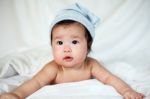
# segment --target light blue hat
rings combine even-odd
[[[55,18],[52,22],[51,25],[50,29],[50,33],[51,33],[53,26],[59,22],[65,20],[71,20],[76,21],[80,23],[85,26],[90,33],[93,39],[95,36],[95,29],[98,24],[100,19],[98,19],[100,18],[96,16],[86,8],[82,5],[78,3],[74,3],[76,4],[71,5],[65,9],[62,10]]]

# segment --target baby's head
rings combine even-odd
[[[54,28],[61,25],[67,25],[65,26],[69,25],[68,26],[75,23],[81,24],[79,25],[85,28],[83,28],[85,32],[85,36],[87,43],[87,52],[90,52],[91,51],[91,47],[95,34],[95,28],[96,26],[99,22],[99,18],[92,13],[82,5],[78,3],[76,3],[70,6],[65,9],[62,10],[56,17],[52,23],[50,28],[51,38],[51,43],[52,45],[53,32]]]
[[[91,46],[93,41],[93,39],[90,33],[85,26],[78,22],[73,20],[63,20],[59,22],[54,25],[51,32],[51,45],[53,41],[53,32],[54,34],[53,30],[58,27],[60,26],[64,27],[68,27],[74,24],[75,24],[81,27],[81,30],[82,28],[84,32],[84,36],[86,40],[87,50],[88,54],[91,50]],[[67,35],[66,34],[66,36],[67,36]]]
[[[75,21],[69,20],[64,20],[59,22],[55,25],[54,26],[52,30],[51,36],[51,40],[52,48],[54,59],[56,63],[62,66],[69,67],[80,66],[84,62],[86,58],[90,48],[88,48],[88,46],[91,47],[92,42],[92,38],[88,32],[88,30],[80,23]],[[89,43],[88,41],[89,39]]]

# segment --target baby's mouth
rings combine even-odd
[[[68,62],[69,62],[73,60],[73,57],[67,56],[66,56],[62,59]]]

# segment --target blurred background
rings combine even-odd
[[[21,51],[40,46],[50,46],[49,33],[49,28],[51,21],[55,18],[56,13],[68,5],[75,2],[79,2],[84,5],[95,14],[100,17],[101,21],[99,25],[96,30],[96,37],[94,40],[92,55],[98,59],[110,61],[115,60],[132,60],[132,62],[143,61],[142,64],[145,63],[149,64],[150,60],[150,52],[149,54],[150,46],[150,1],[148,0],[0,0],[0,58],[8,54],[16,52]]]
[[[126,1],[127,0],[0,0],[0,56],[3,56],[17,50],[21,50],[26,49],[32,47],[40,46],[45,44],[49,44],[49,26],[51,22],[54,18],[58,11],[62,9],[68,5],[73,3],[76,2],[80,2],[87,7],[94,13],[100,17],[101,17],[101,21],[105,21],[106,20],[122,6]]]

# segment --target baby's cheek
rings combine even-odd
[[[54,54],[54,59],[57,64],[58,64],[62,62],[62,58],[60,56],[56,55],[56,57]]]
[[[84,61],[86,57],[86,53],[79,53],[81,54],[76,54],[76,58],[77,56],[76,60],[80,63],[84,62]]]
[[[56,55],[60,55],[62,53],[63,49],[61,46],[55,46],[51,49],[53,49],[53,54]]]

